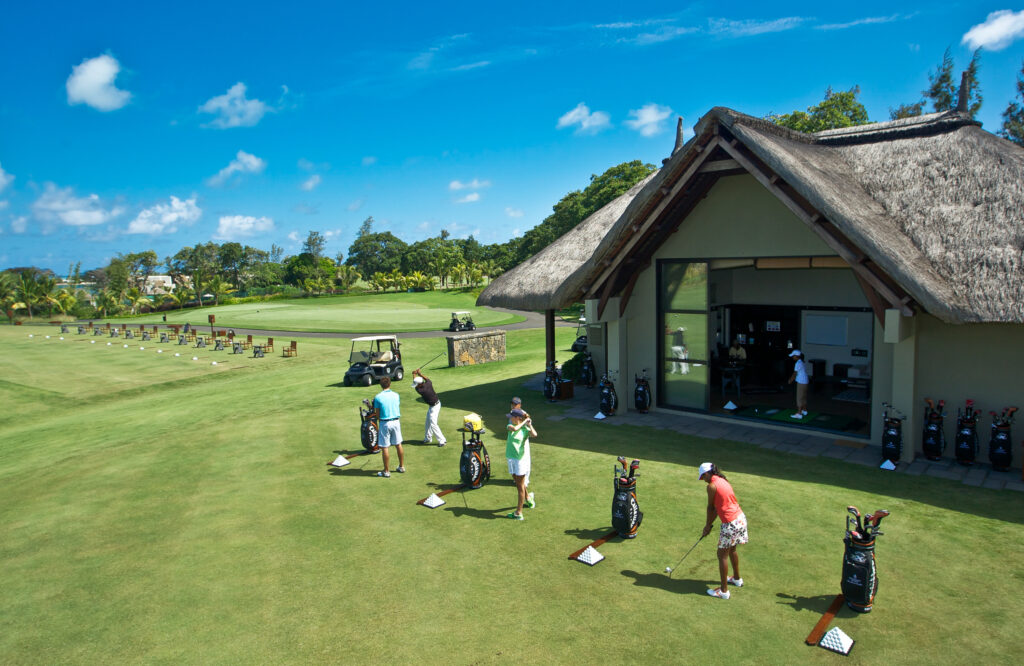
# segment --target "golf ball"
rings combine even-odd
[[[162,353],[163,350],[162,349],[158,349],[157,352],[158,353]]]
[[[217,362],[212,360],[211,365],[216,366],[217,364]]]
[[[64,340],[64,337],[61,337],[58,339],[63,340]]]
[[[145,350],[145,347],[141,347],[138,349],[142,350]]]
[[[666,573],[668,573],[672,571],[671,567],[666,567],[665,570]]]
[[[44,337],[46,338],[44,339],[50,339],[50,336],[48,335]]]
[[[192,357],[193,362],[198,360],[198,357],[194,357],[196,356]]]
[[[34,335],[33,334],[29,334],[28,338],[29,337],[30,338],[34,338]]]
[[[124,343],[123,348],[128,348],[128,346],[129,345],[125,344]]]
[[[180,356],[180,353],[175,353],[175,356],[178,357]]]
[[[107,345],[108,346],[112,346],[112,343],[108,342]]]
[[[95,341],[94,340],[89,342],[91,342],[91,344],[95,344]]]

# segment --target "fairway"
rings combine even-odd
[[[425,369],[442,399],[441,421],[449,446],[406,445],[407,473],[379,479],[380,456],[361,456],[339,471],[325,465],[340,452],[358,452],[358,402],[379,390],[341,386],[348,340],[299,338],[299,357],[235,355],[161,345],[70,334],[60,341],[54,327],[0,327],[0,561],[0,663],[326,663],[834,663],[838,656],[802,643],[839,589],[846,505],[891,510],[876,549],[881,584],[874,612],[864,616],[842,608],[834,623],[857,641],[848,663],[1014,663],[1022,600],[1024,517],[1020,493],[974,488],[936,478],[895,475],[826,458],[810,459],[750,445],[605,422],[562,419],[562,408],[521,387],[544,368],[543,332],[509,331],[507,362],[447,369],[442,359]],[[731,481],[750,523],[750,544],[740,547],[745,585],[724,602],[704,594],[718,577],[713,538],[703,540],[669,579],[664,572],[694,543],[704,522],[706,495],[695,469],[704,459],[716,461]],[[531,487],[539,503],[521,523],[505,519],[516,496],[504,464],[504,417],[511,395],[521,395],[537,426]],[[638,499],[645,518],[635,541],[612,540],[599,549],[607,558],[592,568],[566,557],[611,529],[612,468],[617,454],[641,459]],[[417,500],[457,484],[461,418],[470,411],[483,415],[494,476],[481,490],[452,492],[437,510],[415,505]],[[405,441],[422,440],[425,408],[407,380],[398,383]],[[408,369],[446,349],[444,338],[405,340],[402,349]],[[558,351],[567,348],[575,332],[558,328]]]
[[[215,314],[217,328],[240,328],[264,330],[288,330],[312,332],[341,332],[356,333],[430,331],[447,329],[453,311],[470,311],[477,326],[499,326],[524,321],[524,316],[475,307],[475,295],[467,292],[447,291],[430,291],[417,293],[392,293],[293,299],[168,311],[123,319],[132,323],[162,323],[162,315],[166,313],[167,323],[205,325],[209,314]],[[119,318],[109,318],[104,320],[115,321]]]

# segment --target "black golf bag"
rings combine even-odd
[[[600,404],[599,411],[607,417],[613,415],[617,407],[617,395],[613,384],[607,372],[601,376],[600,387]]]
[[[486,431],[482,429],[472,429],[462,428],[463,438],[463,448],[459,463],[460,476],[463,483],[473,489],[479,489],[490,477],[491,470],[489,456],[486,448],[479,437]],[[468,441],[465,435],[469,434]]]
[[[924,425],[922,440],[922,451],[926,458],[933,461],[940,460],[944,452],[946,443],[944,433],[944,400],[939,400],[937,408],[931,399],[926,399],[927,406],[925,410]]]
[[[955,458],[958,463],[965,466],[973,465],[977,455],[979,446],[979,440],[977,432],[977,424],[978,412],[974,409],[974,400],[967,400],[964,412],[958,409],[957,430],[955,445]]]
[[[651,393],[649,381],[645,368],[641,376],[635,376],[635,381],[634,402],[636,410],[641,413],[647,413],[651,405]]]
[[[60,327],[60,333],[65,334],[69,333],[69,330],[67,325],[65,324],[61,324]]]
[[[549,401],[553,401],[557,398],[558,392],[558,384],[560,380],[559,374],[556,365],[556,361],[548,362],[545,372],[543,387],[543,396]]]
[[[904,415],[887,403],[883,403],[884,410],[883,415],[882,458],[896,464],[900,461],[902,450],[902,423]]]
[[[379,436],[379,413],[368,399],[363,399],[364,407],[360,407],[359,411],[361,423],[360,428],[360,435],[361,443],[366,450],[372,453],[379,450],[378,442]]]
[[[1008,471],[1012,461],[1012,445],[1011,426],[1016,407],[1004,408],[1001,416],[992,411],[991,437],[989,445],[989,458],[994,471]]]
[[[619,474],[619,466],[615,467],[614,484],[614,490],[612,506],[612,526],[622,538],[631,539],[636,537],[638,529],[642,522],[643,514],[639,509],[636,493],[636,481],[635,472],[639,465],[639,461],[634,459],[627,476],[627,471],[624,458],[618,458],[622,465],[621,474]]]
[[[580,367],[580,373],[579,382],[588,388],[593,388],[597,381],[596,370],[590,353],[589,351],[584,353],[584,357]]]
[[[841,589],[847,604],[854,611],[866,613],[871,611],[878,586],[875,556],[875,539],[872,535],[866,540],[859,540],[850,535],[844,538],[845,547],[842,572]]]

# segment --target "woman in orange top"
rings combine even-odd
[[[713,463],[705,462],[700,465],[698,478],[706,482],[708,499],[706,524],[702,533],[702,538],[710,534],[716,514],[721,522],[720,535],[717,552],[719,564],[721,587],[707,590],[708,595],[729,600],[728,584],[742,588],[743,582],[739,570],[739,560],[736,545],[748,543],[747,523],[745,516],[739,505],[733,490],[726,478]],[[731,560],[734,576],[728,577],[728,567]]]

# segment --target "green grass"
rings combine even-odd
[[[473,367],[426,369],[443,398],[442,424],[451,446],[406,446],[409,473],[378,480],[379,457],[361,457],[339,472],[325,466],[337,452],[359,450],[357,404],[377,389],[341,388],[347,340],[300,339],[298,357],[254,359],[204,350],[175,358],[172,345],[107,347],[103,338],[40,336],[41,329],[0,328],[0,591],[0,661],[5,663],[210,662],[531,663],[709,662],[752,663],[832,662],[836,657],[802,642],[839,588],[845,506],[892,511],[877,549],[881,586],[874,613],[860,616],[843,609],[835,623],[857,640],[850,663],[1011,663],[1024,604],[1021,595],[1024,510],[1019,493],[971,488],[939,479],[888,474],[823,458],[808,459],[742,444],[608,422],[551,419],[564,411],[521,385],[544,365],[542,331],[510,332],[507,362]],[[464,413],[478,411],[491,431],[500,430],[511,394],[522,395],[541,435],[533,446],[533,485],[539,504],[521,524],[503,518],[514,502],[499,436],[487,434],[495,478],[481,490],[451,493],[436,511],[416,506],[416,500],[458,482],[458,426]],[[732,481],[750,522],[751,543],[741,549],[745,586],[726,603],[704,595],[717,576],[712,539],[703,541],[669,580],[662,571],[693,545],[704,519],[705,493],[694,468],[705,459],[716,460]],[[600,549],[607,559],[593,568],[567,560],[567,555],[610,529],[611,479],[607,472],[617,454],[642,459],[638,493],[645,519],[637,540],[610,542]],[[407,441],[421,438],[425,406],[403,380],[403,429]],[[410,339],[402,346],[407,359],[426,359],[444,349],[444,339]],[[568,346],[575,332],[559,328],[559,350]]]
[[[431,291],[416,293],[391,293],[281,300],[170,311],[127,318],[132,323],[162,323],[162,315],[167,314],[167,323],[183,324],[189,322],[196,326],[206,326],[208,314],[215,314],[217,328],[244,328],[264,330],[290,330],[314,332],[345,332],[356,333],[425,331],[446,329],[450,322],[452,312],[462,310],[470,311],[477,326],[499,326],[524,321],[522,316],[475,307],[475,295],[464,291]]]

